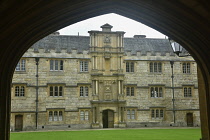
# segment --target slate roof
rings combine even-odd
[[[73,36],[55,35],[51,35],[42,39],[33,45],[32,47],[35,51],[41,48],[45,49],[46,51],[49,50],[54,49],[59,52],[62,49],[67,49],[67,52],[71,52],[72,50],[76,49],[79,51],[77,52],[82,52],[84,50],[89,50],[89,43],[90,39],[89,36]],[[131,54],[136,54],[137,51],[141,51],[142,54],[146,54],[146,52],[158,52],[163,53],[168,52],[173,53],[173,51],[167,39],[160,39],[142,38],[124,38],[124,50],[127,51],[131,51]]]
[[[124,50],[127,51],[131,51],[131,54],[136,54],[137,51],[139,51],[143,54],[146,54],[146,52],[151,52],[153,53],[158,52],[162,53],[167,52],[173,53],[173,51],[168,40],[166,39],[159,39],[143,38],[124,38]]]

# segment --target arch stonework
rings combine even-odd
[[[202,130],[202,140],[209,140],[210,132],[210,82],[210,78],[209,74],[210,70],[210,45],[210,37],[209,39],[210,30],[209,26],[210,22],[210,2],[203,0],[198,1],[196,0],[185,1],[187,0],[170,1],[164,0],[160,1],[140,0],[109,0],[105,1],[97,0],[71,1],[64,0],[44,1],[26,1],[22,2],[10,0],[3,0],[0,4],[0,15],[1,19],[0,26],[0,57],[0,86],[0,135],[2,140],[9,140],[10,106],[11,103],[10,86],[15,66],[25,51],[34,43],[45,36],[66,26],[88,18],[108,13],[116,13],[143,23],[155,29],[172,38],[181,44],[190,52],[197,62],[199,67],[198,71],[199,79],[200,102]]]

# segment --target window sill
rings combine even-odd
[[[88,96],[83,96],[85,97],[81,96],[80,95],[79,100],[82,100],[89,99]]]
[[[60,124],[58,125],[63,124],[64,124],[64,120],[60,121],[48,121],[48,124],[55,125]]]
[[[61,96],[63,97],[55,96],[48,96],[52,99],[61,100],[65,100],[65,97]]]
[[[14,97],[11,99],[20,100],[26,100],[26,97]]]
[[[164,97],[149,97],[152,99],[164,99]]]
[[[27,74],[27,72],[25,71],[16,71],[13,73],[18,74]]]
[[[81,71],[78,73],[89,73],[89,71],[83,71],[85,72]]]
[[[155,75],[153,74],[158,75],[162,75],[164,73],[160,72],[161,73],[157,72],[151,72],[148,74]]]

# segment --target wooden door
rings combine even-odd
[[[23,125],[23,116],[21,115],[16,115],[15,118],[15,130],[18,131],[22,131]]]
[[[112,110],[108,110],[108,128],[114,128],[114,112]]]
[[[104,110],[103,113],[103,119],[102,117],[103,121],[103,128],[114,128],[114,112],[111,110]]]
[[[102,117],[103,121],[103,128],[108,128],[108,110],[104,110],[103,113],[103,119]]]
[[[188,127],[192,127],[193,125],[193,113],[187,113],[187,125]]]

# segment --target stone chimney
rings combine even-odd
[[[107,23],[101,26],[103,32],[111,32],[111,28],[114,27]]]
[[[146,38],[146,35],[134,35],[134,38]]]

